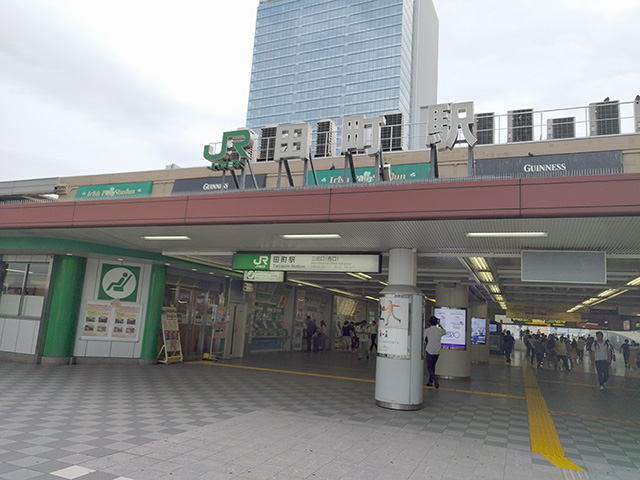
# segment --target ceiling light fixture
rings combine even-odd
[[[378,302],[379,300],[380,299],[375,297],[369,296],[365,296],[366,299],[372,300]]]
[[[313,283],[294,279],[289,279],[289,281],[293,282],[298,284],[307,286],[320,289],[324,289],[324,287]]]
[[[357,295],[342,290],[331,288],[327,288],[328,291],[330,291],[344,295],[352,297],[356,297]]]
[[[284,234],[280,236],[284,239],[336,239],[343,238],[338,234]]]
[[[549,232],[469,232],[465,234],[468,237],[547,237]]]
[[[475,266],[477,270],[490,270],[489,266],[484,257],[469,257],[469,259],[474,266]]]
[[[183,235],[148,235],[150,236],[145,236],[141,237],[145,240],[156,241],[166,241],[187,240],[191,240],[191,238],[187,236]]]
[[[370,280],[372,277],[363,273],[347,272],[346,273],[346,274],[359,279],[362,280]]]
[[[628,282],[626,285],[631,286],[635,286],[640,285],[640,277],[638,277]]]
[[[618,289],[609,289],[607,290],[606,290],[597,295],[599,297],[607,297],[619,291]]]
[[[495,280],[492,273],[490,271],[486,272],[485,271],[482,271],[478,272],[479,275],[484,282],[493,283]]]

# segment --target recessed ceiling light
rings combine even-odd
[[[343,238],[338,234],[284,234],[280,236],[285,239],[334,239]]]
[[[155,241],[164,241],[185,240],[191,240],[190,237],[182,235],[159,235],[155,236],[152,235],[148,236],[143,236],[142,238],[146,240]]]
[[[469,232],[465,234],[468,237],[547,237],[549,232]]]

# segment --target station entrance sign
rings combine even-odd
[[[350,272],[379,273],[381,269],[381,256],[377,254],[296,254],[280,253],[274,254],[262,253],[254,254],[235,254],[233,258],[233,269],[240,270],[277,271],[320,272]]]

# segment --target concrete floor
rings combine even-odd
[[[489,364],[473,365],[470,380],[441,380],[441,389],[425,388],[423,409],[409,413],[376,407],[374,397],[375,359],[358,360],[356,355],[341,352],[255,354],[239,360],[165,366],[81,365],[50,367],[0,363],[0,479],[162,480],[171,479],[442,479],[640,479],[640,374],[617,367],[606,391],[600,392],[590,365],[578,366],[570,373],[547,368],[533,369],[528,381],[521,351],[510,366],[501,357],[492,357]],[[533,439],[535,420],[531,400],[537,390],[561,446],[562,460],[584,471],[556,467]]]

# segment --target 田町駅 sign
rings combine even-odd
[[[352,272],[379,273],[381,266],[381,258],[379,254],[297,254],[279,253],[275,254],[263,253],[255,254],[235,254],[233,258],[233,269],[240,270],[285,271],[328,272]]]

